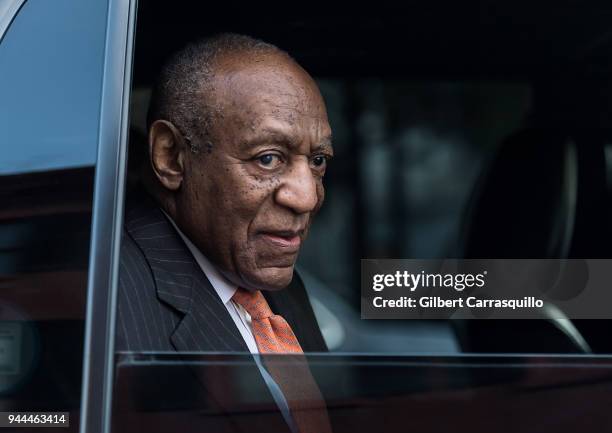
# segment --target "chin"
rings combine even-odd
[[[246,278],[244,278],[252,289],[259,290],[277,291],[286,288],[292,281],[294,270],[294,266],[284,267],[280,268],[276,267],[266,268],[261,268]]]

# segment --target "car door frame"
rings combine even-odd
[[[135,21],[137,0],[109,0],[108,4],[99,133],[92,213],[92,226],[89,265],[83,368],[80,428],[80,433],[104,433],[110,431],[114,361],[114,342],[119,256],[123,217],[129,112]]]

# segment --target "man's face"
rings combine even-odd
[[[323,179],[328,159],[332,157],[331,132],[323,100],[314,82],[300,67],[279,55],[272,55],[256,61],[231,57],[220,61],[214,80],[214,100],[220,108],[215,114],[209,132],[212,143],[197,154],[185,153],[184,176],[176,201],[179,224],[194,242],[234,284],[250,289],[279,290],[290,284],[298,253],[314,216],[322,204],[324,197]]]

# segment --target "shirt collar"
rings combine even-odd
[[[202,253],[187,237],[178,227],[170,216],[166,212],[162,210],[175,229],[183,240],[198,264],[210,282],[220,298],[223,304],[230,302],[232,297],[237,290],[237,287],[227,280],[207,258]]]

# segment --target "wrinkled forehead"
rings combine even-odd
[[[292,123],[297,122],[327,122],[326,108],[320,93],[314,81],[304,70],[292,61],[278,55],[252,59],[229,59],[219,65],[214,78],[214,95],[221,114],[243,122],[257,124],[264,118],[272,117]]]

